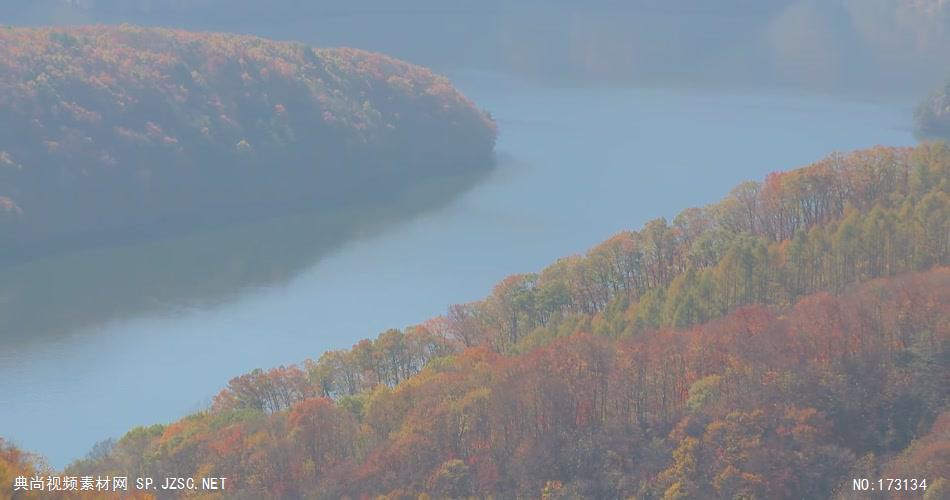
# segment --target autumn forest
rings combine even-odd
[[[97,238],[133,240],[236,220],[246,220],[305,208],[336,209],[355,198],[379,197],[384,190],[404,189],[418,180],[459,175],[490,165],[495,125],[441,76],[385,56],[351,49],[315,50],[301,44],[269,42],[258,38],[119,26],[62,30],[0,28],[0,225],[5,233],[0,245],[0,258],[18,258],[93,245]]]
[[[425,67],[361,48],[324,48],[256,36],[130,24],[70,25],[75,15],[203,26],[200,14],[222,9],[219,1],[140,3],[42,0],[48,26],[0,26],[0,316],[0,386],[38,378],[20,359],[54,359],[41,381],[57,399],[0,390],[0,498],[468,499],[777,499],[950,498],[950,82],[920,77],[912,108],[901,101],[899,124],[881,123],[890,146],[862,128],[845,147],[795,165],[785,143],[827,152],[819,109],[840,99],[852,125],[885,115],[870,94],[809,94],[788,90],[824,70],[796,52],[759,53],[740,40],[717,39],[706,54],[717,62],[678,71],[704,35],[660,55],[636,47],[574,44],[563,52],[599,69],[603,57],[638,74],[632,81],[503,79],[485,68]],[[766,8],[736,0],[721,8],[644,2],[629,7],[663,17],[686,12],[753,30],[758,37],[827,56],[830,37],[793,37],[798,22],[826,21],[821,28],[861,48],[863,73],[908,46],[906,72],[933,57],[950,5],[935,0],[890,4],[872,13],[847,0],[820,8],[792,0]],[[246,34],[243,12],[309,29],[315,15],[353,21],[324,4],[238,2],[217,21]],[[626,229],[582,241],[574,255],[528,229],[546,224],[563,233],[579,232],[575,220],[606,218],[604,206],[614,207]],[[50,420],[96,429],[53,461],[20,440]],[[227,478],[223,489],[97,491],[92,478]],[[763,59],[776,59],[775,67],[725,92],[712,76],[689,89],[663,83],[712,75],[720,62],[751,68]],[[710,195],[667,212],[661,201],[713,178],[752,179]],[[552,65],[553,52],[508,37],[493,49]],[[464,65],[488,53],[460,32],[448,51]],[[479,281],[493,280],[475,296],[442,293],[441,281]],[[559,4],[575,38],[595,37],[588,19]],[[187,281],[218,286],[214,295],[168,299]],[[575,199],[572,183],[587,182],[616,205]],[[643,94],[625,90],[658,66],[670,63]],[[507,252],[558,248],[528,267]],[[369,35],[378,7],[370,1],[356,10]],[[694,150],[702,162],[677,170],[676,150]],[[515,14],[494,3],[471,22]],[[855,72],[821,88],[839,91],[866,74]],[[106,422],[88,409],[105,404],[122,419]],[[427,313],[400,324],[411,298]],[[662,129],[667,113],[676,127],[660,142],[648,129]],[[12,6],[0,6],[0,20],[30,17]],[[145,290],[126,311],[121,300],[136,285]],[[444,12],[427,4],[401,20]],[[58,347],[80,360],[59,368]],[[659,144],[662,154],[650,156],[639,135]],[[494,34],[511,28],[500,21],[477,28]],[[127,368],[111,371],[92,348]],[[737,138],[722,148],[717,126]],[[754,153],[764,149],[771,158],[765,171]],[[117,388],[131,389],[143,397],[123,400]],[[32,318],[53,320],[42,334]],[[774,127],[774,142],[754,129]],[[194,372],[189,355],[208,367]],[[346,321],[327,320],[335,308]]]
[[[740,184],[719,204],[684,210],[671,221],[656,218],[637,231],[622,232],[580,256],[564,258],[539,273],[509,276],[482,301],[453,306],[443,315],[404,330],[392,329],[343,351],[332,351],[302,364],[256,371],[234,378],[208,409],[171,424],[137,428],[67,469],[73,474],[218,475],[233,478],[236,497],[414,497],[425,492],[436,497],[486,496],[564,498],[784,498],[853,497],[847,478],[913,475],[932,478],[927,498],[942,498],[950,485],[939,479],[950,456],[948,397],[948,234],[950,222],[950,150],[939,144],[907,149],[880,148],[830,157],[804,168],[771,174],[763,181]],[[5,453],[13,471],[31,473],[30,456],[9,448]]]

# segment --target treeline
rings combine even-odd
[[[950,42],[950,6],[943,0],[771,0],[766,2],[751,0],[593,0],[580,4],[563,0],[523,0],[515,4],[501,0],[473,2],[360,0],[276,0],[264,3],[248,0],[7,0],[0,4],[0,23],[29,24],[72,23],[128,23],[184,27],[195,30],[251,33],[272,38],[299,40],[322,46],[356,46],[383,51],[439,68],[485,68],[545,77],[709,86],[779,85],[848,92],[859,90],[919,91],[950,70],[943,51]]]
[[[936,138],[950,141],[950,79],[948,79],[943,86],[936,89],[919,105],[915,112],[915,134],[921,138]]]
[[[650,221],[639,231],[622,232],[583,255],[563,259],[539,273],[513,276],[501,282],[484,302],[452,308],[444,319],[466,346],[488,341],[500,350],[535,345],[553,336],[569,332],[588,320],[593,331],[613,336],[631,335],[646,329],[670,326],[685,327],[717,317],[741,305],[757,303],[791,305],[799,296],[821,290],[838,291],[849,285],[872,278],[947,263],[950,210],[950,152],[944,145],[925,145],[915,149],[876,148],[847,155],[834,155],[807,168],[769,175],[763,183],[749,182],[737,186],[724,201],[704,208],[684,210],[669,223],[663,218]]]
[[[707,207],[685,209],[669,223],[663,218],[650,221],[639,231],[623,231],[580,256],[566,257],[538,273],[513,275],[500,282],[485,300],[450,307],[447,313],[405,330],[389,330],[346,351],[331,351],[302,368],[271,371],[271,375],[293,373],[301,397],[316,395],[335,397],[354,395],[382,384],[394,386],[420,370],[428,360],[470,347],[485,346],[502,353],[523,352],[576,332],[590,332],[614,338],[634,336],[644,331],[666,327],[683,328],[718,318],[738,307],[751,304],[793,305],[801,296],[819,291],[836,292],[869,279],[950,264],[950,149],[940,143],[909,149],[879,148],[830,157],[802,169],[770,174],[763,183],[747,182],[735,188],[725,200]],[[236,379],[224,400],[248,398],[251,407],[287,407],[258,401],[257,394],[272,377],[260,371]]]
[[[947,404],[950,370],[950,276],[948,247],[950,152],[944,145],[922,145],[914,149],[876,149],[832,157],[802,169],[770,175],[763,183],[743,183],[719,204],[684,211],[670,223],[658,218],[636,232],[624,232],[581,256],[564,259],[540,273],[506,278],[485,301],[450,308],[448,314],[403,331],[393,330],[298,366],[256,371],[232,380],[210,409],[172,424],[138,428],[69,468],[69,472],[233,477],[233,497],[357,497],[386,495],[391,498],[488,496],[687,498],[850,498],[849,477],[926,477],[930,499],[947,492],[946,466],[950,461]]]
[[[932,499],[946,493],[945,473],[950,445],[946,427],[948,332],[948,268],[873,281],[838,297],[820,291],[788,309],[746,305],[725,318],[685,330],[654,330],[620,340],[580,332],[524,354],[506,356],[480,346],[434,362],[393,389],[383,384],[356,397],[334,399],[318,396],[319,386],[306,370],[273,370],[264,384],[277,402],[297,384],[311,391],[291,404],[259,407],[241,402],[243,380],[223,393],[229,402],[171,425],[135,429],[113,445],[109,455],[73,464],[70,474],[222,475],[233,479],[230,497],[331,498],[386,495],[390,498],[414,498],[423,491],[438,498],[494,495],[557,498],[737,498],[849,498],[851,477],[891,477],[894,473],[928,479]]]
[[[0,498],[11,498],[15,477],[33,477],[45,470],[45,466],[39,458],[16,447],[0,437],[0,488],[4,488],[0,493]],[[40,498],[40,494],[31,495],[23,495],[17,498]]]
[[[254,37],[120,26],[70,28],[0,28],[0,248],[0,255],[48,248],[77,239],[104,239],[121,231],[144,232],[226,220],[240,220],[293,209],[334,207],[387,196],[424,179],[463,175],[490,167],[495,135],[494,123],[441,77],[428,70],[381,55],[350,49],[314,49],[298,43],[271,42]]]

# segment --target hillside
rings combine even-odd
[[[137,428],[66,470],[71,475],[222,476],[232,479],[232,497],[368,497],[413,498],[424,492],[435,496],[709,498],[851,498],[850,477],[909,477],[927,480],[927,498],[942,498],[948,486],[948,385],[940,382],[950,376],[950,195],[950,150],[939,144],[909,149],[880,148],[830,157],[810,166],[739,185],[721,203],[682,211],[671,223],[657,218],[638,231],[622,232],[581,256],[566,257],[539,273],[508,277],[484,301],[451,307],[446,315],[404,330],[389,330],[346,351],[329,352],[302,365],[259,370],[234,378],[209,409],[171,424]]]
[[[0,256],[42,253],[121,235],[141,236],[301,209],[327,209],[385,197],[425,180],[462,176],[491,167],[495,133],[494,123],[439,75],[385,56],[352,49],[313,49],[301,44],[268,41],[253,37],[122,26],[67,28],[0,28],[0,245]]]
[[[249,0],[8,0],[0,4],[0,23],[26,24],[129,23],[257,34],[273,38],[301,40],[316,45],[347,45],[379,50],[438,68],[479,68],[545,77],[704,86],[785,86],[852,93],[858,90],[918,91],[950,70],[943,53],[950,40],[950,4],[943,0],[771,0],[766,2],[753,0],[595,0],[579,4],[562,0],[525,0],[515,3],[498,0],[447,2],[439,0],[388,1],[384,0],[278,0],[263,2]],[[709,30],[711,24],[723,29]]]

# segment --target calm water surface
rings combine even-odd
[[[306,216],[128,248],[94,251],[0,271],[0,412],[0,433],[59,467],[85,454],[97,440],[120,436],[133,425],[167,422],[204,407],[230,378],[255,368],[298,362],[329,349],[343,348],[390,327],[404,327],[443,312],[448,305],[482,298],[504,275],[540,269],[558,257],[581,252],[619,230],[637,227],[649,219],[717,200],[741,180],[761,179],[767,172],[801,166],[831,153],[882,144],[911,145],[909,102],[872,102],[787,93],[733,93],[543,86],[494,74],[462,72],[452,78],[467,95],[494,115],[500,126],[499,167],[474,188],[436,209],[400,219],[381,209],[352,214],[336,222]]]

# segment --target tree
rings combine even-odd
[[[432,476],[429,480],[429,487],[433,494],[440,498],[466,498],[472,495],[472,487],[469,467],[464,461],[456,459],[445,461]]]

